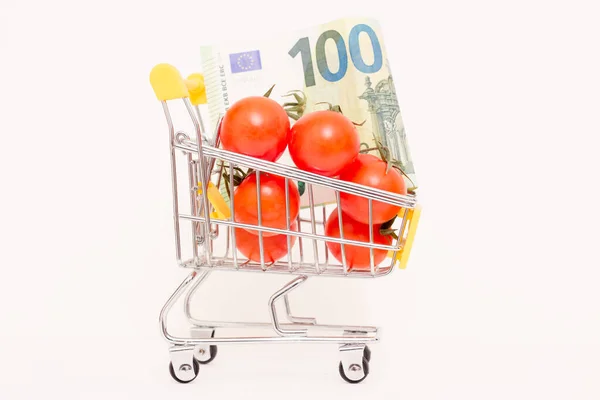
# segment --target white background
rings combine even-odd
[[[299,398],[446,399],[598,399],[600,395],[600,277],[598,213],[599,81],[597,5],[590,1],[382,1],[356,2],[208,1],[0,1],[0,155],[1,170],[0,388],[0,398],[173,399]],[[372,373],[362,385],[347,385],[338,377],[336,346],[221,346],[218,358],[190,385],[175,384],[169,375],[167,346],[158,333],[158,310],[186,272],[176,268],[173,254],[168,156],[164,117],[147,80],[155,63],[170,62],[187,74],[199,68],[198,45],[219,39],[299,28],[345,15],[370,15],[381,21],[417,172],[424,212],[409,268],[383,279],[360,281],[317,279],[293,295],[298,313],[333,322],[382,324],[384,341],[373,347]],[[212,314],[245,319],[267,316],[266,299],[287,278],[228,275],[216,278],[198,307],[209,305]]]

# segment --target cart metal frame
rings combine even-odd
[[[174,379],[183,383],[192,381],[198,375],[199,365],[211,362],[217,354],[217,344],[250,343],[334,343],[339,345],[340,357],[339,371],[343,379],[352,383],[360,382],[368,376],[371,353],[366,344],[378,342],[381,329],[371,326],[329,325],[318,324],[314,318],[293,316],[288,294],[312,276],[347,278],[372,278],[386,276],[394,270],[399,259],[408,257],[417,218],[414,213],[417,203],[415,195],[400,195],[326,177],[300,170],[296,168],[235,153],[219,148],[219,123],[211,139],[206,135],[197,102],[190,100],[190,93],[195,83],[183,80],[175,68],[167,64],[159,64],[151,72],[151,83],[162,105],[168,126],[171,170],[176,257],[179,266],[192,270],[169,298],[160,313],[159,320],[162,335],[170,346],[170,372]],[[267,304],[271,322],[205,321],[192,316],[191,299],[214,270],[265,273],[278,273],[293,276],[292,280],[270,296]],[[233,171],[237,166],[256,170],[258,189],[262,172],[285,177],[286,193],[287,230],[262,226],[261,207],[258,208],[258,225],[251,225],[235,222],[234,197],[230,201],[231,218],[213,218],[215,210],[209,198],[209,181],[220,185],[223,169],[228,169],[231,187],[233,187]],[[370,225],[372,226],[373,200],[402,207],[394,225],[400,232],[399,239],[388,245],[374,244],[372,228],[369,243],[344,239],[340,201],[341,191],[367,198]],[[327,237],[322,230],[326,220],[325,206],[313,204],[313,185],[323,186],[335,192],[340,222],[340,238]],[[298,232],[290,229],[290,209],[287,184],[289,180],[306,182],[310,218],[298,216]],[[253,262],[237,253],[235,228],[248,228],[258,231],[261,262]],[[286,259],[269,264],[265,263],[263,237],[265,232],[288,235],[288,254]],[[189,337],[174,336],[167,328],[168,313],[182,296],[185,314],[191,326]],[[172,119],[168,101],[181,99],[194,128],[193,137],[183,131],[176,131]],[[349,267],[346,261],[345,245],[360,246],[370,248],[370,268],[357,270]],[[270,334],[262,336],[216,335],[218,328],[264,328],[270,330]],[[330,257],[325,242],[341,243],[342,262],[337,262]],[[183,257],[182,226],[186,223],[190,224],[191,239],[187,248],[190,257]],[[374,249],[386,250],[393,253],[382,266],[374,263]],[[283,299],[287,323],[280,322],[276,304]],[[296,236],[300,252],[299,256],[294,256],[290,244],[291,236]],[[189,213],[182,212],[180,198],[189,196]],[[187,175],[188,186],[180,185],[179,173]],[[187,166],[182,173],[178,171],[179,156]],[[302,231],[302,224],[310,224],[310,231]],[[260,190],[257,189],[257,201],[260,206]],[[224,235],[225,243],[217,242]],[[318,210],[323,219],[317,220]]]

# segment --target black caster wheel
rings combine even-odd
[[[210,345],[209,350],[210,358],[209,358],[205,360],[200,360],[196,358],[196,354],[194,357],[195,360],[201,364],[208,364],[213,361],[216,356],[218,352],[218,349],[216,345]]]
[[[365,376],[358,380],[353,380],[347,377],[345,373],[344,367],[343,366],[341,361],[339,364],[339,372],[342,378],[347,382],[352,384],[356,384],[362,382],[368,376],[369,372],[369,362],[364,356],[362,362],[363,365],[364,375]]]
[[[201,364],[206,365],[204,364],[208,364],[214,360],[217,355],[218,351],[218,349],[217,345],[210,345],[209,348],[209,353],[210,357],[207,359],[200,359],[196,356],[203,356],[203,354],[197,354],[197,352],[194,353],[194,356],[197,361]],[[211,335],[211,338],[215,338],[214,337],[215,332],[214,329]]]
[[[199,370],[199,363],[194,357],[193,359],[193,366],[194,376],[192,379],[185,381],[180,379],[176,376],[172,362],[170,362],[169,367],[169,369],[170,373],[174,380],[180,383],[188,383],[192,381],[198,376]]]
[[[369,347],[367,346],[366,345],[364,349],[364,353],[363,355],[365,359],[369,362],[370,362],[371,358],[371,351]]]

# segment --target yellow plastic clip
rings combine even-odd
[[[208,199],[215,210],[219,218],[217,219],[229,219],[231,215],[230,208],[224,199],[216,186],[211,182],[209,182],[207,191]],[[198,194],[202,194],[201,184],[199,184]]]
[[[410,222],[407,235],[406,240],[401,253],[400,258],[399,265],[400,269],[406,269],[406,268],[414,240],[416,233],[421,213],[421,206],[417,205],[414,209],[409,210],[408,220]]]
[[[199,73],[195,73],[188,76],[185,82],[190,95],[190,100],[193,105],[207,104],[206,90],[204,82],[204,76]]]
[[[150,74],[150,82],[156,95],[159,100],[164,101],[189,97],[188,89],[178,70],[170,64],[157,64],[152,70]]]
[[[400,269],[406,269],[408,261],[416,233],[417,228],[421,213],[421,206],[417,205],[414,209],[408,209],[406,219],[407,217],[408,230],[405,242],[402,248],[398,252],[396,263]],[[388,257],[393,257],[393,251],[388,252]],[[398,216],[401,217],[404,210],[401,210]]]

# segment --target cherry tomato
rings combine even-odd
[[[260,263],[260,257],[259,236],[251,233],[248,231],[240,228],[236,228],[236,247],[244,256],[253,261]],[[263,234],[263,251],[265,264],[273,263],[286,255],[288,251],[287,240],[287,235],[282,234],[266,237]],[[290,248],[293,247],[296,241],[296,236],[290,236]],[[297,232],[297,223],[295,220],[289,229]]]
[[[292,126],[289,144],[290,155],[296,166],[303,170],[331,177],[336,176],[349,164],[356,158],[360,148],[360,139],[357,131],[351,121],[340,113],[331,111],[316,111],[303,116]]]
[[[345,245],[346,262],[349,269],[360,270],[370,270],[370,251],[369,247],[365,247],[353,245]],[[346,214],[342,212],[344,239],[360,241],[368,243],[370,239],[369,234],[369,226],[356,221]],[[337,207],[329,216],[326,222],[325,231],[326,236],[340,238],[340,230],[338,212]],[[392,236],[385,236],[380,233],[380,225],[373,225],[373,242],[377,244],[387,245],[391,245],[392,241]],[[331,254],[341,263],[342,261],[342,255],[341,244],[333,242],[325,242]],[[373,249],[374,265],[378,265],[386,258],[388,251],[380,249]]]
[[[287,223],[285,192],[285,179],[281,176],[265,173],[260,173],[261,213],[262,221],[262,225],[266,227],[282,229],[286,229]],[[235,191],[234,196],[234,203],[235,221],[248,224],[258,225],[257,179],[256,173],[252,173],[245,178]],[[296,185],[292,180],[288,180],[289,201],[290,213],[290,221],[296,220],[298,216],[299,210],[300,196]],[[263,236],[272,236],[277,233],[263,232]],[[258,234],[257,230],[250,230],[251,233]]]
[[[406,185],[402,175],[397,169],[391,168],[386,174],[387,163],[373,155],[367,154],[359,154],[355,161],[342,172],[339,179],[403,195],[407,193]],[[340,194],[342,210],[357,221],[365,224],[369,224],[369,218],[368,199],[342,192]],[[401,207],[378,201],[372,201],[373,217],[373,224],[380,224],[389,221],[400,211]]]
[[[269,161],[275,161],[281,156],[285,149],[289,138],[290,126],[289,118],[281,105],[269,98],[252,96],[241,99],[232,105],[225,114],[220,127],[220,140],[224,149]]]

